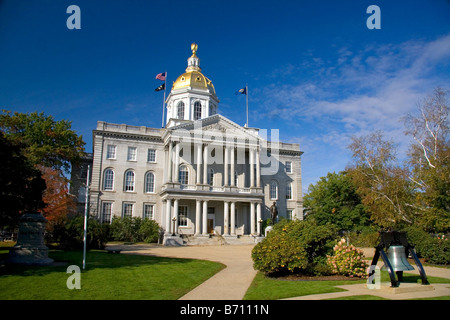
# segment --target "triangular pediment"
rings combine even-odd
[[[240,139],[259,139],[257,132],[257,129],[247,128],[241,126],[221,115],[217,114],[197,121],[191,121],[174,126],[168,129],[167,132],[173,135],[178,135],[183,132],[193,134],[199,134],[213,136],[223,136],[236,137]]]

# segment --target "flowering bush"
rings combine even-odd
[[[347,245],[345,239],[342,239],[333,247],[334,255],[331,256],[327,256],[327,262],[332,270],[332,272],[336,274],[343,275],[351,277],[359,277],[363,278],[367,277],[366,270],[368,267],[368,263],[364,261],[364,256],[362,250],[358,249],[352,245]]]

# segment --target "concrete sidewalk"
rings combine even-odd
[[[251,252],[254,245],[199,246],[169,247],[154,245],[110,245],[109,249],[120,249],[123,253],[138,254],[166,257],[209,260],[224,263],[226,267],[179,299],[182,300],[242,300],[257,272],[253,268],[253,262],[251,258]],[[418,284],[399,284],[402,289],[406,288],[404,293],[394,293],[389,283],[383,283],[381,289],[368,289],[365,284],[360,284],[336,286],[347,291],[297,297],[293,297],[285,300],[319,300],[361,295],[373,295],[388,299],[399,300],[421,298],[430,298],[444,296],[450,296],[450,284],[438,284],[432,283],[431,287]],[[424,267],[427,276],[434,276],[450,279],[450,269],[434,267]],[[419,274],[417,268],[410,273]]]

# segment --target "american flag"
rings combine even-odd
[[[162,73],[161,73],[157,75],[156,74],[156,79],[164,81],[166,80],[166,72]]]

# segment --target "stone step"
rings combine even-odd
[[[183,238],[184,245],[209,245],[214,246],[214,245],[218,246],[223,245],[252,245],[262,240],[260,239],[262,238],[246,235],[238,237],[229,236],[214,235],[210,236],[188,236]]]

